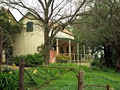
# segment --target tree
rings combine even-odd
[[[119,31],[120,21],[119,21],[120,16],[119,12],[120,14],[120,1],[116,0],[112,1],[114,0],[107,0],[105,1],[96,1],[96,5],[95,3],[96,8],[95,8],[98,14],[97,14],[100,18],[99,25],[102,30],[101,30],[103,34],[102,35],[103,40],[102,42],[104,49],[104,54],[105,62],[106,66],[114,66],[118,67],[116,66],[120,65],[120,58],[119,60],[120,55],[119,50],[120,50],[119,45],[120,45],[119,40],[120,40],[119,38],[120,36]]]
[[[87,15],[80,18],[80,22],[81,22],[79,26],[75,26],[78,28],[80,28],[79,32],[85,35],[85,36],[82,37],[83,42],[90,44],[88,45],[96,46],[95,48],[98,49],[104,50],[104,54],[105,64],[107,66],[117,66],[120,62],[119,58],[120,56],[120,47],[119,49],[120,43],[119,44],[120,36],[119,32],[120,24],[120,5],[120,1],[116,0],[91,0],[92,5],[90,5],[89,10],[89,11],[83,13],[87,13],[85,14]],[[81,37],[83,35],[79,35],[77,36]],[[80,31],[81,30],[83,31]]]
[[[11,46],[14,41],[16,33],[20,33],[20,32],[22,29],[22,24],[18,23],[12,20],[14,19],[10,18],[9,14],[10,14],[9,10],[7,10],[2,7],[0,11],[0,70],[1,72],[2,58],[3,48],[6,52],[9,48],[10,46],[11,48]]]
[[[60,31],[64,29],[67,25],[72,24],[73,24],[73,22],[77,17],[77,16],[81,15],[81,10],[85,10],[85,7],[87,0],[34,0],[34,1],[32,0],[28,2],[29,1],[23,0],[2,0],[1,3],[3,4],[11,7],[18,10],[22,15],[24,15],[20,8],[19,7],[26,9],[35,14],[42,23],[43,27],[42,25],[44,32],[44,37],[45,53],[45,60],[46,64],[49,64],[50,60],[49,62],[50,56],[50,49],[53,43],[53,40],[56,34]]]

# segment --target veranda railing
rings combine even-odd
[[[91,57],[90,58],[90,54],[81,54],[69,53],[59,53],[63,55],[70,56],[71,57],[71,61],[89,61]]]

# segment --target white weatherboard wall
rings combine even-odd
[[[33,14],[29,13],[30,14],[26,14],[26,17],[33,18],[31,19],[25,18],[25,17],[21,20],[24,26],[24,28],[21,32],[21,33],[16,35],[15,42],[13,44],[13,56],[17,56],[31,54],[38,53],[37,48],[39,46],[41,46],[41,44],[44,44],[44,32],[41,26],[42,26],[41,22],[38,20],[36,18]],[[74,36],[71,35],[64,32],[60,32],[62,31],[58,32],[56,36],[55,37],[65,38],[74,39]],[[33,22],[33,32],[26,32],[26,28],[27,22]],[[34,20],[32,19],[35,18]]]
[[[22,33],[16,35],[16,37],[15,41],[13,45],[13,56],[25,55],[30,54],[38,53],[37,48],[39,46],[41,46],[41,44],[44,44],[44,32],[42,28],[37,24],[40,24],[40,21],[36,20],[31,20],[27,18],[24,18],[22,21],[24,25],[24,29],[20,32]],[[31,21],[30,22],[32,21],[33,23],[33,32],[26,32],[26,26],[27,22]],[[33,18],[35,17],[31,14],[30,14],[28,15],[26,16],[28,17],[32,17]]]

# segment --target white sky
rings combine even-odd
[[[11,12],[17,21],[19,21],[23,16],[19,13],[20,12],[14,9],[10,9]]]
[[[44,14],[39,11],[42,10],[40,6],[41,5],[37,3],[37,0],[23,0],[25,4],[26,5],[30,7],[32,7],[32,8],[37,10],[37,12],[40,12],[40,15]],[[69,4],[65,5],[64,9],[60,11],[62,12],[59,13],[61,16],[60,17],[63,15],[69,15],[71,9],[73,12],[75,9],[75,3],[74,3]],[[18,22],[23,16],[20,14],[20,12],[14,9],[10,9],[11,12]],[[58,5],[62,0],[55,0],[55,2],[54,7]],[[28,11],[24,9],[20,8],[19,8],[25,15]],[[61,6],[59,6],[57,10],[56,8],[56,12],[55,10],[54,13],[57,13],[57,12]],[[69,0],[67,1],[71,1],[73,0]],[[64,0],[66,1],[68,0]],[[74,0],[72,1],[74,2]],[[77,0],[75,0],[75,1],[76,1]],[[65,3],[65,2],[64,1],[64,3]],[[77,4],[77,3],[76,2],[76,4]],[[58,17],[59,17],[59,16],[58,15]]]

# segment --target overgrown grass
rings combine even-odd
[[[55,68],[51,68],[51,69],[44,67],[40,68],[42,67],[34,67],[32,68],[28,70],[27,70],[35,81],[39,86],[42,85],[43,85],[43,86],[39,89],[42,90],[77,90],[77,79],[76,74],[79,72],[74,70],[69,72],[67,70],[69,69]],[[80,70],[84,70],[84,84],[90,84],[105,85],[109,84],[110,86],[111,87],[116,89],[114,90],[120,90],[120,74],[115,72],[114,69],[105,68],[101,69],[100,69],[96,67],[91,68],[84,66],[80,66],[73,64],[52,64],[49,66],[63,66],[73,68],[78,68]],[[30,85],[27,85],[27,87],[33,87],[36,85],[32,86],[34,82],[27,76],[29,75],[25,75],[25,82]],[[105,88],[102,88],[98,87],[100,88],[95,87],[91,86],[93,87],[85,87],[85,90],[105,90]],[[43,84],[45,84],[47,80],[48,81],[53,80],[55,78],[59,76],[59,75],[63,75],[61,77],[56,79],[56,80],[53,81],[48,83],[49,84],[44,85]],[[34,71],[37,70],[37,71],[35,74]],[[67,72],[65,75],[64,72]]]

